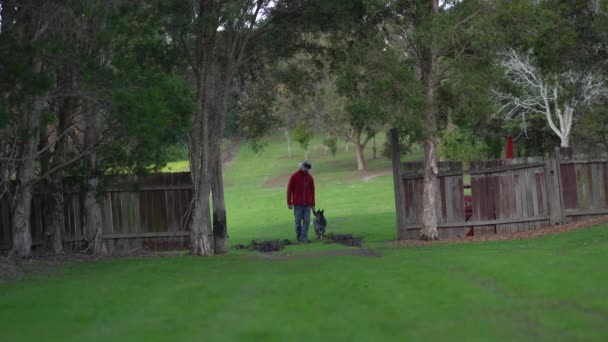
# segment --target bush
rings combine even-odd
[[[482,141],[477,138],[469,131],[457,128],[449,128],[440,132],[440,142],[438,148],[438,153],[441,158],[445,160],[455,160],[462,161],[464,165],[468,165],[470,161],[476,160],[487,159],[489,155],[489,148],[484,141]]]
[[[328,147],[333,157],[334,156],[335,156],[337,152],[337,138],[333,137],[326,137],[324,141],[324,145]]]
[[[581,145],[576,147],[579,149],[583,149],[583,147],[592,148],[598,146],[608,151],[608,107],[599,107],[582,115],[578,125],[575,125],[575,130],[571,141],[573,145]]]
[[[295,129],[294,134],[294,140],[298,142],[300,146],[304,151],[308,151],[310,140],[311,140],[313,136],[312,131],[308,129],[308,127],[304,124],[298,124]]]

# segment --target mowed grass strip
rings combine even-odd
[[[114,260],[78,266],[64,266],[61,275],[0,286],[0,324],[4,341],[56,340],[61,341],[149,340],[154,341],[179,340],[259,340],[270,341],[293,340],[394,340],[413,339],[436,340],[605,340],[608,336],[607,265],[605,256],[608,251],[608,227],[603,226],[584,230],[526,241],[507,241],[461,245],[436,245],[428,247],[380,247],[381,257],[351,256],[325,256],[274,260],[260,258],[254,253],[239,252],[229,256],[210,258],[187,257],[135,260]]]

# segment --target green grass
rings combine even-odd
[[[189,161],[187,160],[181,160],[177,161],[173,161],[168,163],[167,164],[162,170],[162,172],[185,172],[189,171]]]
[[[330,231],[358,233],[366,236],[365,245],[380,252],[380,257],[348,256],[329,256],[327,251],[351,248],[320,243],[291,246],[282,253],[296,257],[278,260],[262,259],[252,252],[233,250],[230,255],[210,258],[184,257],[149,259],[110,260],[89,264],[65,264],[52,276],[33,275],[18,283],[0,285],[0,335],[3,341],[250,341],[306,341],[329,340],[345,341],[422,340],[513,341],[608,340],[608,227],[604,226],[526,241],[511,241],[419,247],[396,247],[387,243],[396,236],[391,174],[384,174],[367,181],[361,179],[368,174],[353,172],[354,156],[341,150],[336,157],[326,157],[313,146],[311,158],[317,183],[318,208],[326,208]],[[245,243],[254,238],[293,238],[292,214],[286,207],[283,181],[295,168],[299,158],[287,158],[284,145],[277,137],[260,156],[243,148],[226,171],[226,190],[231,244]],[[390,162],[376,159],[369,164],[377,174],[386,171]],[[297,257],[302,253],[317,253],[319,257]]]
[[[379,258],[349,256],[280,260],[262,260],[241,252],[226,257],[206,258],[187,257],[141,260],[107,261],[95,264],[65,267],[63,275],[0,287],[0,324],[4,341],[32,341],[40,339],[62,341],[180,341],[253,340],[270,341],[293,340],[370,340],[542,340],[605,340],[608,335],[607,271],[608,230],[605,226],[578,232],[527,241],[497,242],[468,245],[450,245],[410,248],[383,247]]]

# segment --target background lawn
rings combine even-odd
[[[3,341],[200,341],[237,340],[288,341],[477,340],[608,340],[608,227],[604,226],[531,240],[417,247],[398,247],[388,244],[396,235],[390,161],[383,159],[370,162],[371,173],[352,172],[356,165],[353,153],[341,149],[336,157],[325,157],[318,145],[313,145],[311,157],[317,188],[317,207],[326,209],[329,231],[355,233],[365,236],[365,247],[375,249],[381,256],[334,255],[355,249],[318,242],[288,247],[277,259],[262,258],[258,253],[232,250],[230,255],[208,258],[190,256],[148,259],[110,260],[87,264],[65,264],[52,276],[32,275],[24,281],[0,285],[0,336]],[[226,172],[228,219],[231,245],[261,238],[293,238],[292,214],[286,207],[284,185],[301,157],[287,158],[285,144],[277,137],[260,156],[243,147]]]

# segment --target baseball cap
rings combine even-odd
[[[308,170],[312,170],[312,163],[310,161],[306,160],[302,162],[301,162],[299,166],[304,168]]]

